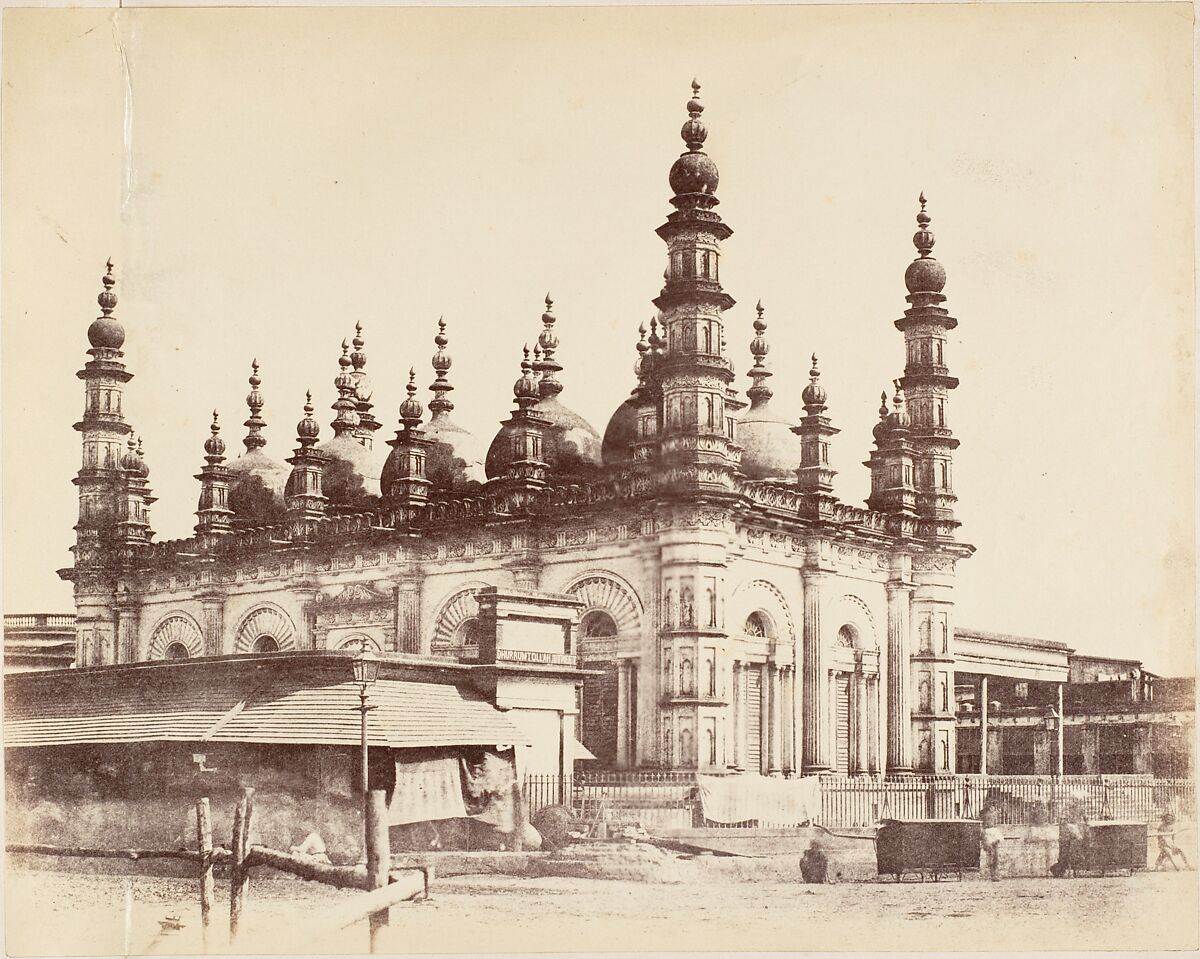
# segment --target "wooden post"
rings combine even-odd
[[[200,856],[200,901],[203,944],[207,952],[209,946],[208,937],[211,907],[214,894],[214,881],[212,856],[213,848],[209,798],[199,799],[196,806],[198,852]]]
[[[249,870],[243,865],[249,850],[249,839],[253,810],[253,788],[245,787],[242,792],[242,797],[235,809],[231,847],[232,851],[230,907],[230,943],[235,940],[249,885]]]
[[[369,891],[380,888],[389,884],[390,864],[390,840],[387,816],[386,793],[382,790],[370,790],[366,810],[366,825],[365,836],[367,863],[367,882]],[[389,912],[386,908],[370,914],[369,919],[371,953],[377,953],[381,944],[382,931],[389,923]]]
[[[514,781],[512,788],[512,812],[513,826],[512,851],[517,852],[523,852],[523,838],[525,818],[525,806],[522,786],[519,781]]]

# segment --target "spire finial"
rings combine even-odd
[[[206,454],[205,460],[212,466],[220,464],[224,459],[225,443],[220,437],[219,415],[217,410],[213,410],[213,416],[210,428],[211,436],[205,440],[204,447]]]
[[[551,296],[548,292],[545,298],[546,309],[541,317],[544,327],[537,340],[537,345],[541,350],[541,359],[534,363],[533,369],[541,374],[539,387],[541,398],[551,398],[561,392],[563,388],[556,375],[563,367],[556,361],[555,354],[560,342],[553,329],[557,319],[552,311],[553,303]]]
[[[878,411],[881,419],[886,418],[888,411],[888,404],[887,393],[886,390],[881,392],[880,397],[881,405]]]
[[[331,425],[336,437],[352,431],[360,425],[360,417],[357,410],[355,377],[350,370],[352,363],[349,353],[350,343],[344,338],[341,345],[342,353],[338,360],[339,372],[334,381],[339,396],[330,407],[337,413]]]
[[[303,408],[304,416],[297,426],[297,438],[301,447],[306,449],[316,445],[319,435],[319,425],[313,416],[314,408],[312,404],[312,392],[308,390]]]
[[[454,405],[446,395],[454,389],[446,377],[452,365],[452,357],[445,349],[448,344],[444,317],[439,317],[437,334],[435,334],[434,341],[437,351],[432,358],[431,363],[435,373],[435,382],[429,386],[434,395],[429,404],[430,413],[435,416],[453,411]]]
[[[914,234],[913,241],[922,258],[928,257],[933,249],[935,238],[929,227],[932,218],[926,211],[926,199],[923,190],[919,197],[920,209],[916,217],[919,230]]]
[[[408,397],[400,404],[399,412],[405,431],[412,431],[418,429],[424,410],[423,406],[416,397],[417,392],[415,367],[411,367],[409,373],[409,378],[405,388]]]
[[[103,316],[110,316],[117,305],[117,297],[112,291],[115,284],[115,279],[113,275],[114,265],[111,256],[106,262],[106,272],[102,279],[103,290],[98,296],[97,301],[101,309]]]
[[[365,340],[362,334],[362,326],[361,321],[356,321],[355,330],[355,334],[352,340],[353,352],[350,358],[352,364],[355,372],[360,372],[366,364],[367,357],[363,348],[365,344]]]
[[[263,396],[259,389],[262,381],[259,375],[259,365],[256,358],[251,363],[252,371],[248,381],[251,388],[245,399],[250,412],[249,418],[242,424],[247,428],[247,435],[242,439],[247,452],[251,452],[266,445],[266,439],[260,435],[262,429],[266,424],[261,414],[264,404]]]
[[[693,78],[692,85],[692,95],[686,106],[689,118],[684,124],[681,130],[681,137],[687,145],[689,151],[694,153],[702,150],[708,132],[705,123],[700,119],[705,107],[700,99],[700,84]],[[712,192],[710,189],[702,192]]]
[[[822,415],[826,408],[827,395],[825,389],[819,384],[820,374],[816,352],[811,355],[811,367],[809,372],[810,380],[802,392],[802,398],[805,410],[810,416]]]
[[[756,307],[756,317],[752,324],[756,335],[749,344],[750,351],[753,357],[753,365],[748,373],[754,384],[746,392],[754,407],[763,406],[774,394],[764,383],[773,374],[766,366],[765,359],[769,352],[769,344],[765,336],[767,324],[764,318],[764,310],[760,299]]]
[[[520,410],[527,410],[539,401],[540,395],[538,380],[534,377],[533,372],[538,365],[539,348],[535,345],[534,352],[534,362],[530,363],[530,349],[527,343],[523,348],[523,358],[520,364],[521,375],[515,382],[513,388],[514,398]]]

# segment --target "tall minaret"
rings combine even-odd
[[[947,408],[948,393],[958,385],[958,379],[950,375],[946,362],[947,333],[957,327],[957,321],[941,304],[947,299],[942,293],[946,280],[946,269],[930,255],[935,242],[923,192],[919,198],[918,229],[912,240],[920,255],[906,269],[905,279],[910,307],[894,325],[904,333],[907,359],[904,374],[899,383],[904,393],[911,422],[910,433],[914,454],[916,505],[919,521],[918,533],[940,539],[953,539],[958,523],[953,515],[956,498],[953,492],[952,453],[959,446],[948,425]]]
[[[356,407],[359,417],[359,424],[355,431],[356,437],[369,449],[373,448],[373,434],[383,426],[372,414],[372,404],[373,388],[365,369],[367,358],[361,322],[356,322],[355,335],[351,341],[354,349],[350,356],[353,368],[352,376],[354,380]]]
[[[661,391],[660,443],[663,482],[670,485],[703,489],[732,489],[740,455],[726,419],[725,406],[734,370],[724,354],[723,312],[734,305],[734,300],[722,290],[719,280],[720,243],[733,233],[714,210],[719,176],[714,162],[702,151],[708,131],[700,118],[704,108],[699,99],[699,84],[693,81],[693,96],[686,105],[689,116],[680,133],[688,148],[673,164],[668,178],[674,193],[671,202],[676,209],[656,231],[668,246],[668,263],[664,288],[654,301],[665,329],[666,350],[654,363],[655,392]]]
[[[316,447],[319,437],[319,425],[313,417],[313,410],[311,392],[307,392],[304,408],[304,417],[297,425],[297,447],[287,461],[293,468],[288,480],[285,492],[286,515],[289,521],[301,521],[318,519],[325,515],[326,498],[322,491],[323,470],[327,459],[326,455]]]
[[[215,409],[209,435],[204,444],[206,464],[194,478],[201,482],[201,490],[196,513],[198,520],[194,530],[198,534],[227,532],[231,530],[233,512],[229,507],[229,495],[232,471],[224,464],[225,443],[220,436],[218,413]]]
[[[79,520],[76,528],[75,568],[107,565],[113,559],[105,553],[115,545],[122,510],[124,478],[122,466],[122,449],[131,430],[122,413],[123,386],[133,378],[125,367],[121,350],[125,337],[123,326],[113,314],[118,299],[114,292],[113,261],[109,259],[102,289],[97,299],[102,312],[88,328],[91,358],[76,375],[85,382],[85,408],[82,420],[73,425],[82,435],[82,463],[74,482],[79,491]]]
[[[816,353],[811,356],[810,380],[801,393],[806,415],[792,431],[801,438],[801,462],[797,472],[798,487],[809,493],[832,494],[832,481],[837,472],[830,466],[828,452],[830,438],[840,431],[832,426],[830,418],[825,415],[827,398],[826,390],[819,383],[820,375]]]

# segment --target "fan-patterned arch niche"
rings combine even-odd
[[[611,578],[599,575],[586,576],[568,588],[568,594],[585,604],[581,617],[580,640],[584,641],[590,637],[606,637],[635,634],[640,631],[640,614],[638,604],[625,586]]]
[[[189,616],[182,614],[173,614],[165,617],[155,628],[151,639],[149,655],[151,659],[180,659],[203,655],[203,636],[198,624]]]
[[[478,620],[479,608],[476,596],[483,586],[463,589],[451,596],[444,604],[436,620],[432,640],[432,647],[434,651],[466,646],[474,646],[478,644],[480,624]]]
[[[294,649],[296,644],[295,626],[289,616],[281,610],[272,606],[264,606],[250,612],[243,620],[236,635],[234,648],[236,653],[281,651]]]

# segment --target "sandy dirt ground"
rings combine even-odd
[[[771,882],[640,883],[586,879],[485,876],[445,878],[435,882],[433,901],[394,908],[383,946],[389,953],[569,951],[902,950],[1195,949],[1199,941],[1196,872],[1066,880],[1032,879],[895,884],[890,882],[814,886]],[[110,955],[129,951],[133,954],[195,954],[201,950],[196,884],[191,880],[10,869],[6,889],[8,955]],[[301,920],[353,894],[281,877],[255,879],[246,915],[244,945],[258,952],[276,951]],[[309,952],[363,953],[368,940],[361,924],[328,941],[309,941]],[[210,951],[227,951],[228,883],[219,883]],[[186,924],[182,930],[163,933],[158,920],[176,915]],[[128,934],[124,920],[127,888],[133,891]]]

